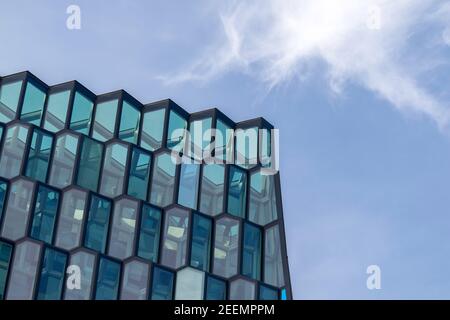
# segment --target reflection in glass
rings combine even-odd
[[[0,122],[6,123],[14,119],[16,115],[21,90],[22,86],[22,81],[17,81],[15,82],[2,84],[0,88]]]
[[[4,181],[0,180],[0,222],[3,214],[5,202],[5,200],[8,188],[7,183]]]
[[[253,166],[257,163],[258,145],[258,128],[252,127],[253,128],[241,129],[236,130],[236,156],[235,163],[240,166],[244,168],[249,168]]]
[[[111,203],[109,200],[93,195],[91,198],[91,202],[86,229],[85,241],[84,242],[85,247],[104,253],[105,251],[110,215],[111,207]]]
[[[244,218],[245,216],[245,210],[247,187],[247,175],[245,171],[231,165],[229,169],[228,190],[228,213],[232,214],[236,216]]]
[[[66,120],[70,95],[70,89],[65,91],[50,94],[48,98],[47,106],[44,121],[44,128],[52,132],[56,132],[64,129]]]
[[[152,111],[144,113],[143,124],[141,135],[141,139],[140,146],[148,150],[153,151],[161,147],[163,135],[164,127],[165,109],[160,109],[158,110]]]
[[[127,146],[119,143],[115,143],[107,146],[106,149],[101,180],[100,193],[104,195],[112,198],[122,194],[125,175],[125,169],[127,160],[128,150]]]
[[[52,148],[53,137],[39,130],[35,129],[32,136],[31,146],[30,146],[28,158],[25,175],[31,178],[45,183],[46,179],[50,156]]]
[[[217,119],[216,129],[215,144],[215,158],[223,161],[229,163],[233,160],[233,132],[232,128],[219,119]]]
[[[118,134],[119,139],[132,143],[137,143],[138,134],[139,130],[140,111],[126,101],[123,101],[123,104],[121,117],[119,131],[119,136]]]
[[[86,137],[84,137],[82,145],[80,158],[78,166],[77,185],[95,192],[97,189],[100,171],[102,154],[103,150],[103,145],[96,141]]]
[[[139,241],[138,248],[138,256],[152,261],[157,263],[159,242],[161,223],[161,210],[146,204],[144,204],[142,208],[141,224]]]
[[[218,164],[204,164],[203,167],[203,173],[201,186],[200,201],[200,206],[199,210],[203,213],[213,216],[223,212],[223,204],[224,184],[225,166]]]
[[[248,277],[256,280],[260,280],[261,260],[261,244],[262,240],[261,231],[257,227],[247,223],[245,223],[244,226],[243,244],[242,253],[242,274]]]
[[[6,283],[6,280],[9,268],[12,252],[12,245],[9,244],[5,242],[0,241],[0,300],[4,299]]]
[[[277,219],[277,205],[275,189],[275,181],[273,175],[262,175],[260,171],[252,173],[250,177],[250,191],[249,214],[249,220],[260,225],[265,225]]]
[[[153,269],[152,286],[152,291],[151,300],[172,300],[173,294],[174,274],[168,270],[160,268],[155,266]]]
[[[204,284],[205,278],[205,273],[201,271],[191,268],[185,268],[177,272],[175,296],[175,300],[199,300],[203,299]]]
[[[264,273],[264,282],[268,284],[272,285],[276,287],[280,287],[284,286],[284,280],[282,260],[280,245],[281,244],[280,239],[279,228],[277,224],[265,231]]]
[[[121,199],[115,203],[114,208],[108,254],[109,255],[122,260],[130,257],[133,253],[133,247],[135,235],[136,222],[138,206],[138,202],[128,199]]]
[[[241,279],[236,279],[230,283],[230,294],[229,299],[232,300],[254,300],[255,298],[255,283],[247,280]]]
[[[95,300],[117,300],[119,284],[120,274],[120,264],[116,262],[106,258],[100,258],[99,268],[98,271],[96,289],[95,296]]]
[[[8,179],[19,175],[24,155],[25,147],[28,134],[28,127],[21,125],[17,124],[7,128],[6,135],[4,141],[2,151],[0,159],[0,175]]]
[[[214,256],[213,273],[227,278],[237,274],[239,243],[239,222],[233,219],[227,218],[222,218],[217,221],[216,226],[215,237]]]
[[[54,226],[56,217],[59,199],[59,192],[49,188],[39,185],[38,190],[36,197],[36,201],[31,231],[31,237],[46,242],[50,245],[52,243]]]
[[[83,275],[80,280],[80,289],[71,290],[65,289],[64,300],[88,300],[91,298],[91,294],[93,285],[93,277],[95,264],[95,260],[96,256],[91,253],[83,251],[78,251],[71,255],[69,265],[74,266],[78,266]]]
[[[128,195],[138,198],[142,200],[146,200],[149,181],[151,162],[151,158],[149,154],[137,148],[133,148],[133,150],[129,172],[128,191]]]
[[[38,292],[37,296],[37,300],[60,300],[64,283],[64,278],[66,269],[67,255],[59,251],[47,248],[45,250],[39,282]]]
[[[74,100],[70,123],[70,129],[83,134],[87,135],[89,132],[91,121],[91,117],[94,103],[79,92],[75,92]]]
[[[196,209],[197,207],[197,201],[199,178],[200,168],[200,164],[196,164],[182,163],[181,168],[179,185],[178,194],[178,204],[182,205],[189,208]]]
[[[53,154],[53,158],[50,173],[49,183],[54,186],[61,189],[71,184],[73,177],[75,165],[75,160],[77,151],[78,143],[78,136],[67,133],[62,135],[57,138]]]
[[[97,104],[95,115],[92,137],[98,140],[103,142],[113,138],[114,136],[115,125],[117,112],[118,102],[117,100],[110,101],[104,102]]]
[[[197,120],[190,123],[190,150],[192,158],[200,161],[205,158],[207,158],[206,156],[211,154],[211,150],[209,149],[211,141],[211,136],[212,118],[205,118],[207,119]]]
[[[197,214],[193,214],[192,229],[191,259],[190,264],[193,267],[195,267],[204,271],[209,271],[210,251],[211,244],[212,222],[209,218],[204,217]]]
[[[226,300],[226,282],[211,276],[207,276],[207,282],[205,298],[207,300]]]
[[[148,264],[135,260],[129,262],[124,265],[124,269],[122,283],[120,299],[123,300],[148,300],[148,288],[150,272],[150,267]]]
[[[259,299],[262,300],[278,300],[278,291],[274,288],[273,288],[260,284],[259,289]]]
[[[177,113],[171,109],[170,113],[168,129],[167,136],[167,148],[177,151],[182,152],[184,145],[185,131],[187,128],[187,121]]]
[[[162,264],[172,268],[178,268],[186,263],[187,239],[187,232],[189,221],[189,211],[178,208],[172,208],[166,212],[165,219],[162,250],[161,257],[161,262]]]
[[[20,117],[21,120],[34,124],[38,126],[40,125],[41,116],[44,105],[46,94],[30,82],[27,82],[25,94]]]
[[[176,168],[176,164],[172,160],[171,155],[167,153],[163,153],[155,157],[155,164],[153,169],[153,173],[150,194],[150,202],[155,205],[162,207],[166,206],[173,203],[174,187]]]

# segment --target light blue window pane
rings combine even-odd
[[[200,165],[196,164],[184,164],[184,162],[181,166],[180,180],[179,185],[178,204],[194,209],[198,208],[197,207],[197,203],[198,189],[199,179]]]
[[[281,241],[278,224],[265,230],[264,245],[264,282],[271,285],[276,287],[280,287],[284,286],[284,276],[282,254],[280,247]]]
[[[113,261],[105,258],[101,258],[97,278],[97,284],[95,296],[95,300],[117,300],[119,284],[120,276],[120,271],[121,267],[119,263]]]
[[[79,162],[78,166],[77,184],[82,187],[93,191],[97,190],[100,171],[102,157],[103,145],[100,143],[86,137],[83,139],[83,143]]]
[[[43,186],[39,186],[38,192],[36,196],[36,202],[31,232],[31,236],[36,239],[52,244],[53,233],[58,206],[59,198],[59,193],[56,191]]]
[[[131,196],[138,198],[142,200],[146,200],[148,187],[149,183],[150,170],[151,166],[151,158],[149,154],[143,151],[133,147],[133,152],[130,167],[128,189],[127,193]]]
[[[286,289],[283,288],[281,291],[281,300],[287,300],[287,296]]]
[[[173,300],[173,291],[174,277],[173,273],[162,268],[154,267],[153,272],[152,290],[151,299],[154,300]]]
[[[66,254],[59,251],[48,248],[46,248],[42,265],[41,274],[39,284],[39,289],[37,299],[40,300],[59,300],[61,299],[63,284],[64,286],[64,279],[66,268],[67,258]]]
[[[25,147],[28,135],[28,128],[24,126],[18,124],[12,126],[8,128],[6,132],[6,136],[4,140],[2,153],[0,159],[0,176],[2,176],[9,179],[19,175],[22,163],[24,156]]]
[[[107,145],[105,153],[104,162],[101,181],[100,193],[104,195],[112,198],[122,194],[123,190],[125,175],[125,169],[127,161],[128,155],[128,148],[125,144],[114,143],[113,144]]]
[[[141,134],[141,140],[140,145],[144,148],[153,151],[161,147],[164,128],[165,109],[160,109],[154,111],[148,112],[144,114],[143,122],[143,126]]]
[[[22,86],[22,81],[18,81],[13,83],[3,84],[0,88],[0,122],[8,122],[14,119],[16,114]]]
[[[21,113],[20,119],[26,122],[28,122],[39,126],[40,124],[41,116],[45,100],[46,94],[30,82],[27,82],[26,90]]]
[[[25,175],[31,178],[42,182],[46,181],[47,172],[49,163],[50,156],[52,148],[53,137],[39,130],[35,129],[33,133],[28,159],[26,167],[26,171]]]
[[[91,299],[91,294],[93,290],[94,276],[94,270],[96,263],[96,255],[86,251],[77,251],[71,255],[69,265],[74,265],[78,266],[82,272],[82,276],[80,280],[80,287],[78,290],[77,288],[69,289],[67,286],[64,295],[64,300],[87,300]],[[74,274],[72,272],[70,275]]]
[[[253,128],[242,129],[236,130],[236,156],[235,163],[240,166],[244,168],[248,168],[252,167],[257,164],[258,144],[258,134],[259,132],[257,127],[251,127]]]
[[[271,147],[272,149],[271,136],[271,130],[267,129],[264,129],[260,130],[260,154],[260,160],[263,167],[270,167],[272,163],[271,160],[272,152]]]
[[[0,126],[0,141],[1,139],[2,138],[4,129],[3,126]]]
[[[225,169],[224,165],[218,164],[204,164],[203,167],[202,179],[200,197],[200,206],[199,210],[203,213],[214,216],[218,214],[223,212],[224,188],[224,183]]]
[[[228,213],[240,217],[245,217],[246,194],[247,178],[246,172],[230,165],[229,173],[228,190]]]
[[[189,211],[178,207],[174,207],[165,212],[165,219],[163,237],[163,244],[161,248],[161,264],[176,269],[186,264],[188,231],[189,221]]]
[[[139,240],[138,251],[138,256],[152,261],[157,263],[161,223],[161,210],[151,206],[144,204],[142,208],[141,225]]]
[[[187,128],[187,121],[171,109],[170,113],[168,129],[167,136],[167,148],[178,151],[182,151],[184,146],[184,139],[185,131]]]
[[[119,139],[132,143],[137,143],[139,128],[140,115],[140,111],[138,110],[126,101],[123,101],[122,113],[120,122],[119,135]]]
[[[155,205],[162,207],[166,206],[173,203],[174,193],[174,185],[175,181],[176,165],[172,159],[170,154],[166,153],[162,153],[155,157],[155,164],[153,169],[153,173],[150,192],[150,202]]]
[[[53,153],[53,157],[52,162],[50,173],[49,182],[51,185],[61,189],[73,183],[72,182],[75,166],[75,161],[77,152],[78,142],[78,136],[70,134],[63,134],[65,135],[58,136]]]
[[[96,196],[92,196],[88,219],[85,238],[85,247],[104,253],[106,245],[110,216],[111,209],[111,205],[110,201],[100,197]]]
[[[12,250],[12,246],[9,244],[4,242],[0,242],[0,300],[4,299],[6,283],[6,278],[8,273],[11,257]]]
[[[259,288],[259,299],[262,300],[278,300],[278,291],[275,289],[262,285],[260,285]]]
[[[216,278],[209,276],[207,276],[207,283],[205,299],[208,300],[226,300],[226,285],[225,281],[220,280]]]
[[[56,132],[64,129],[68,107],[70,95],[70,90],[65,91],[51,94],[50,94],[48,99],[46,112],[44,122],[44,128],[52,132]]]
[[[3,209],[5,204],[5,200],[7,192],[7,183],[3,181],[0,181],[0,223],[3,213]]]
[[[230,288],[229,299],[232,300],[255,300],[255,283],[251,281],[243,279],[235,279],[237,280],[233,280],[230,284]]]
[[[261,225],[265,225],[277,219],[277,204],[275,188],[275,182],[274,175],[264,175],[259,171],[251,174],[250,179],[250,189],[249,212],[248,220]]]
[[[96,110],[93,131],[93,137],[98,140],[102,141],[106,141],[113,138],[114,134],[116,119],[118,104],[118,100],[111,100],[113,101],[104,102],[97,104]]]
[[[220,160],[225,161],[231,162],[233,158],[232,149],[233,151],[233,134],[230,126],[227,125],[218,118],[216,126],[215,147],[215,158]]]
[[[227,278],[237,274],[239,243],[239,238],[240,228],[239,221],[225,217],[218,219],[215,226],[215,234],[214,257],[213,270],[214,274]]]
[[[211,243],[212,225],[212,221],[209,219],[196,214],[193,215],[192,235],[191,254],[191,258],[190,265],[204,271],[209,271]]]
[[[90,126],[93,107],[93,102],[77,91],[75,94],[72,113],[70,123],[70,129],[83,134],[88,134],[89,132]]]
[[[190,127],[190,132],[191,156],[193,159],[200,160],[208,158],[211,153],[210,145],[211,141],[211,134],[212,118],[205,118],[207,119],[198,120],[191,122]]]
[[[148,300],[149,294],[149,288],[150,268],[150,264],[146,263],[136,260],[128,261],[124,266],[120,298],[122,300]]]
[[[243,244],[242,257],[242,274],[253,279],[258,280],[260,279],[261,267],[261,245],[262,239],[261,230],[257,227],[246,223],[244,226]]]

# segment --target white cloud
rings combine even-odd
[[[423,73],[437,67],[435,47],[418,42],[417,36],[423,28],[435,29],[439,27],[439,38],[444,40],[445,29],[450,17],[450,6],[434,0],[363,1],[359,0],[261,0],[257,1],[241,1],[229,4],[219,10],[223,25],[224,36],[187,69],[166,78],[169,83],[174,83],[193,80],[204,81],[232,70],[238,70],[255,76],[271,88],[302,75],[304,67],[319,59],[326,63],[330,89],[339,94],[348,80],[357,83],[381,96],[401,111],[427,115],[443,128],[450,123],[450,115],[447,103],[438,99],[436,94],[421,81]]]

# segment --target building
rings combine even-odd
[[[0,299],[292,299],[285,240],[279,174],[263,174],[267,164],[262,162],[229,164],[207,163],[206,158],[196,159],[195,163],[173,161],[173,155],[194,158],[187,150],[212,148],[211,157],[232,160],[240,154],[247,160],[256,157],[244,135],[228,134],[227,129],[240,129],[244,132],[270,132],[272,126],[262,118],[235,123],[215,108],[190,114],[169,99],[144,105],[123,90],[97,96],[75,80],[49,87],[28,71],[0,78]],[[258,134],[257,150],[268,155],[274,149],[269,136]],[[194,137],[199,127],[202,138],[210,127],[224,134],[206,143]],[[177,129],[191,129],[191,139],[178,133]]]

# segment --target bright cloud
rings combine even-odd
[[[432,0],[363,1],[359,0],[260,0],[256,1],[239,1],[220,9],[224,36],[187,69],[167,78],[167,82],[174,83],[194,80],[203,81],[233,70],[238,70],[256,77],[271,88],[292,79],[304,78],[303,71],[318,59],[325,62],[330,89],[337,93],[341,92],[348,81],[358,84],[376,93],[388,101],[399,110],[427,115],[441,127],[446,127],[450,121],[449,103],[439,98],[434,89],[427,88],[423,80],[423,75],[440,66],[436,61],[436,46],[441,51],[448,50],[450,23],[450,4]],[[431,37],[424,37],[419,33],[424,29],[437,30],[438,41],[432,41]],[[432,45],[421,41],[429,41]]]

